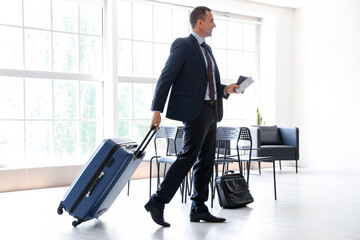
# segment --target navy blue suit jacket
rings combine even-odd
[[[170,50],[170,54],[158,80],[152,104],[151,110],[163,112],[168,95],[170,90],[170,94],[166,116],[168,118],[185,122],[190,122],[196,119],[200,113],[203,107],[208,81],[206,65],[203,55],[197,40],[191,33],[189,37],[181,38],[176,39],[173,43]],[[215,74],[217,93],[217,121],[221,121],[223,114],[222,98],[228,98],[224,94],[224,89],[226,85],[222,85],[220,81],[220,76],[218,68],[215,61]],[[213,60],[215,59],[209,46],[207,46]]]

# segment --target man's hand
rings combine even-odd
[[[156,130],[158,130],[160,125],[161,119],[161,117],[160,112],[156,111],[153,111],[153,120],[152,118],[151,126],[155,126],[154,125],[156,126]]]
[[[239,88],[241,86],[236,84],[237,83],[233,83],[231,84],[226,86],[225,89],[225,93],[228,94],[235,93],[235,89]]]

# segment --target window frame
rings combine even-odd
[[[9,156],[1,161],[0,166],[11,167],[18,166],[51,165],[64,165],[80,163],[93,152],[93,148],[101,142],[104,136],[104,68],[104,48],[105,36],[103,30],[98,28],[96,33],[92,32],[88,33],[80,30],[81,12],[80,8],[85,6],[86,11],[93,7],[98,12],[96,16],[101,17],[101,24],[103,29],[104,22],[103,5],[101,0],[93,0],[90,4],[77,1],[72,1],[76,5],[77,21],[76,31],[72,32],[53,29],[53,0],[47,0],[50,7],[49,12],[51,21],[50,28],[43,28],[31,26],[26,26],[24,20],[25,15],[24,10],[24,2],[21,0],[22,9],[21,14],[21,21],[16,24],[6,23],[0,23],[0,25],[9,29],[20,29],[22,32],[22,57],[21,66],[5,68],[0,68],[0,77],[18,78],[22,79],[23,111],[22,116],[18,118],[10,118],[4,117],[0,119],[0,122],[20,122],[22,126],[22,137],[18,138],[20,145],[16,147],[19,153],[15,154],[9,153],[1,153]],[[42,79],[49,82],[51,86],[51,116],[44,118],[34,118],[26,116],[26,110],[27,102],[25,101],[27,93],[25,89],[25,84],[28,79]],[[25,31],[41,31],[49,33],[51,37],[50,52],[50,68],[46,70],[26,68],[25,63],[26,52],[25,35]],[[54,58],[53,53],[55,49],[53,35],[57,34],[67,34],[77,37],[77,51],[76,49],[78,59],[75,64],[76,72],[60,71],[54,71]],[[56,118],[54,114],[55,113],[54,100],[54,82],[69,81],[74,82],[75,89],[73,102],[76,107],[76,116],[68,118]],[[31,146],[27,141],[27,125],[34,122],[39,123],[51,122],[49,147],[50,151],[48,155],[41,158],[30,153],[26,146]],[[82,72],[80,63],[81,53],[80,45],[81,38],[98,38],[101,42],[97,51],[100,52],[101,70],[92,73],[88,72]],[[71,155],[63,155],[54,151],[55,143],[55,125],[62,122],[71,122],[75,127],[74,137],[76,146],[74,146],[75,152]],[[95,103],[97,112],[91,118],[82,116],[82,87],[89,89],[84,83],[90,83],[94,85],[89,88],[95,90],[97,99],[100,99],[100,103]],[[82,140],[81,125],[91,123],[96,128],[95,139],[91,139],[92,148],[82,152],[86,147]]]

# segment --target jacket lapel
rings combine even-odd
[[[203,64],[203,68],[207,75],[207,70],[206,63],[204,57],[204,56],[197,40],[191,33],[189,37],[191,39],[194,45],[195,50],[200,58]],[[215,78],[217,83],[220,83],[220,75],[217,66],[216,61],[212,52],[211,48],[206,44],[207,50],[209,53],[211,57],[214,62],[215,70]]]
[[[203,64],[203,68],[207,75],[207,72],[206,63],[201,49],[200,48],[199,44],[196,38],[191,34],[190,34],[189,38],[191,39],[195,49],[195,51]]]

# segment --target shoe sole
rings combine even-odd
[[[190,219],[190,222],[200,222],[200,219]]]
[[[190,215],[190,222],[200,222],[202,220],[206,222],[213,223],[221,223],[226,221],[226,219],[220,219],[216,221],[208,221],[202,218],[198,218],[192,217]]]
[[[215,221],[207,221],[202,219],[190,219],[190,222],[200,222],[202,220],[205,222],[214,223],[221,223],[226,221],[227,220]]]

